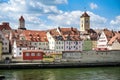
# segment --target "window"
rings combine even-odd
[[[7,47],[4,49],[7,50]]]
[[[18,54],[21,55],[21,52]]]
[[[41,45],[41,43],[38,44]]]
[[[37,56],[41,56],[41,54],[39,53],[37,53]]]
[[[26,53],[25,56],[30,56],[30,54],[28,53]]]
[[[22,48],[18,49],[21,50],[21,49]]]
[[[7,45],[7,43],[4,44]]]
[[[35,56],[35,53],[31,53],[31,56]]]

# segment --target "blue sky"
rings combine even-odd
[[[44,30],[59,27],[57,26],[64,27],[75,27],[79,29],[80,27],[80,16],[84,13],[85,9],[90,16],[91,16],[90,19],[91,24],[90,27],[94,29],[101,29],[106,28],[116,30],[120,30],[120,0],[0,0],[0,11],[1,9],[0,16],[0,23],[5,22],[9,22],[12,28],[17,29],[19,25],[18,22],[19,17],[22,15],[24,16],[26,23],[26,27],[27,29]]]

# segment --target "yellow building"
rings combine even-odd
[[[0,41],[0,61],[2,58],[2,41]]]
[[[80,18],[80,31],[83,31],[84,32],[90,29],[90,17],[85,11]]]

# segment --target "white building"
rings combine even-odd
[[[57,51],[82,51],[82,40],[80,39],[80,35],[78,30],[75,28],[62,28],[58,27],[57,29],[53,29],[48,31],[47,33],[47,37],[49,42],[49,49]]]
[[[13,56],[16,57],[22,57],[22,51],[25,50],[30,50],[35,48],[31,46],[30,47],[30,42],[25,40],[15,40],[13,44],[12,51]]]
[[[102,49],[100,48],[104,49],[107,48],[107,44],[108,40],[103,30],[97,42],[97,48]]]

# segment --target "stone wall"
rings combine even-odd
[[[83,51],[82,54],[81,58],[81,62],[89,63],[96,62],[120,62],[120,51],[119,50],[117,51]]]

